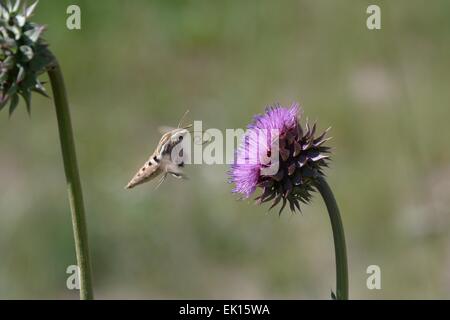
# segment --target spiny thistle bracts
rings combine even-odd
[[[38,80],[39,75],[45,72],[53,60],[52,56],[41,36],[46,27],[29,21],[38,2],[37,1],[29,6],[22,4],[20,0],[13,3],[9,1],[0,1],[0,111],[9,101],[9,111],[10,116],[16,108],[19,102],[19,96],[22,96],[26,104],[28,112],[30,112],[31,96],[32,92],[37,92],[46,96],[46,94],[43,84]]]
[[[230,182],[235,184],[234,193],[239,193],[245,198],[249,198],[258,188],[262,188],[262,194],[255,199],[259,204],[272,201],[271,209],[281,203],[280,215],[288,202],[292,213],[300,209],[300,202],[308,203],[311,198],[311,194],[315,189],[315,178],[324,175],[323,169],[328,166],[330,148],[322,145],[331,138],[325,137],[329,129],[316,137],[316,124],[311,126],[307,123],[303,129],[299,121],[301,110],[298,104],[294,104],[289,108],[285,108],[278,105],[267,108],[265,114],[255,116],[252,123],[247,127],[247,131],[241,144],[236,153],[235,162],[231,167],[229,174],[231,177]],[[264,170],[273,165],[268,158],[273,159],[272,154],[276,149],[278,153],[276,166],[278,170],[269,175],[263,174]],[[273,139],[273,133],[277,132],[277,139]],[[254,139],[261,136],[270,138],[259,139]]]

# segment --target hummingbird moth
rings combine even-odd
[[[192,127],[193,124],[182,127],[182,122],[188,111],[183,116],[180,121],[177,128],[171,129],[163,134],[155,150],[146,162],[138,171],[124,189],[131,189],[139,185],[152,180],[157,177],[161,176],[156,188],[160,186],[165,180],[169,174],[179,179],[186,178],[181,169],[184,164],[183,162],[177,163],[172,158],[172,152],[175,147],[182,142],[185,137],[189,132],[188,129]]]

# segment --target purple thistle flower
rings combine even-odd
[[[230,182],[235,184],[234,193],[242,194],[244,198],[248,198],[255,192],[258,187],[262,189],[262,194],[256,198],[258,204],[273,200],[271,208],[282,202],[280,214],[288,202],[292,213],[300,209],[300,202],[307,203],[311,197],[311,193],[315,188],[314,182],[318,176],[324,176],[323,168],[327,166],[327,159],[329,158],[330,148],[322,145],[331,138],[325,138],[328,129],[316,138],[316,123],[311,128],[307,122],[304,130],[299,122],[299,117],[302,110],[296,102],[289,108],[285,108],[278,105],[267,108],[265,114],[255,116],[252,123],[248,126],[242,142],[236,153],[235,163],[231,165],[230,176]]]

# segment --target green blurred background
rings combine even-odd
[[[225,166],[188,166],[189,181],[170,179],[156,191],[150,183],[128,192],[122,189],[159,141],[158,125],[175,125],[186,109],[191,109],[190,120],[203,120],[204,128],[242,128],[269,103],[299,101],[309,119],[318,119],[322,129],[332,125],[334,160],[328,174],[343,214],[348,245],[351,298],[366,299],[450,298],[450,151],[449,147],[450,89],[450,1],[206,1],[41,0],[34,20],[49,25],[45,36],[62,65],[68,88],[87,211],[96,298],[328,298],[335,282],[333,242],[328,217],[319,196],[297,216],[286,211],[281,217],[231,194]],[[35,95],[30,118],[23,104],[10,120],[6,111],[0,114],[0,298],[77,298],[78,294],[66,288],[66,267],[76,264],[70,216],[54,112],[52,101]],[[382,11],[382,31],[369,31],[366,27],[367,5],[379,4]],[[82,9],[82,31],[66,29],[66,7],[77,3]],[[374,263],[382,268],[382,290],[368,290],[366,268]]]

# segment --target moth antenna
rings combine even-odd
[[[186,117],[189,112],[189,109],[187,110],[186,111],[181,118],[178,124],[178,128],[181,128],[182,124],[182,123]]]
[[[198,130],[188,130],[189,133],[199,132],[203,133],[206,131],[202,130],[200,131]],[[193,129],[191,124],[190,126],[185,128],[185,129],[192,128]]]

